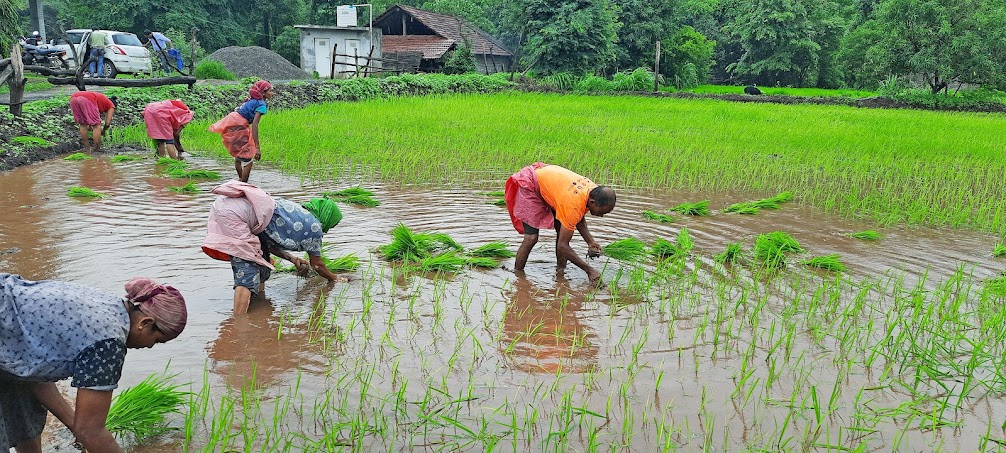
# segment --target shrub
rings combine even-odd
[[[235,80],[236,79],[235,75],[226,69],[222,63],[214,60],[206,59],[202,59],[196,66],[194,76],[199,79]]]

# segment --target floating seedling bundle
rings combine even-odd
[[[71,197],[98,198],[104,198],[108,197],[104,193],[98,192],[86,187],[77,186],[73,186],[68,189],[67,196]]]
[[[881,234],[873,230],[867,230],[849,234],[850,237],[863,240],[874,241],[881,239]]]
[[[76,161],[87,160],[89,160],[93,158],[89,155],[84,153],[74,153],[64,158],[64,160]]]
[[[509,250],[507,244],[501,241],[494,241],[483,245],[468,252],[468,256],[475,257],[500,258],[508,258],[516,256],[513,252]]]
[[[137,385],[125,390],[113,398],[106,420],[106,428],[118,437],[132,436],[135,441],[140,442],[145,439],[166,433],[175,429],[167,426],[166,415],[173,413],[179,413],[181,405],[187,401],[188,392],[177,390],[182,386],[170,384],[169,380],[172,376],[152,375]]]
[[[322,196],[341,202],[362,205],[362,206],[373,207],[380,205],[380,201],[372,197],[374,193],[360,187],[355,187],[333,192],[323,192]]]
[[[489,202],[487,203],[497,206],[506,206],[506,202],[504,198],[505,192],[503,191],[493,191],[491,192],[486,192],[482,193],[483,196],[490,197],[498,197],[498,199]]]
[[[780,193],[773,197],[764,199],[733,204],[726,208],[724,212],[750,215],[757,214],[760,209],[778,209],[782,203],[790,202],[795,197],[791,192],[786,191]]]
[[[323,255],[321,256],[322,261],[327,268],[334,273],[348,272],[352,272],[358,269],[360,265],[359,259],[356,254],[350,254],[334,258],[329,258]],[[276,272],[292,273],[299,271],[294,264],[283,264],[286,262],[273,262]],[[309,255],[305,254],[303,259],[310,260]]]
[[[659,238],[654,241],[649,250],[649,254],[659,259],[671,259],[683,257],[687,255],[687,252],[671,242],[663,238]]]
[[[189,181],[188,183],[182,186],[171,186],[166,188],[166,190],[171,192],[191,194],[200,192],[200,190],[193,181]]]
[[[732,243],[727,245],[726,249],[722,252],[714,255],[714,260],[722,264],[736,264],[743,256],[743,246],[739,243]]]
[[[992,253],[993,258],[994,257],[1001,257],[1006,256],[1006,244],[1001,243],[997,243],[999,244],[996,244]]]
[[[845,265],[838,259],[840,258],[838,254],[832,254],[828,255],[813,257],[802,262],[804,265],[836,272],[843,272],[845,269]]]
[[[379,248],[379,252],[387,261],[417,262],[430,257],[436,253],[449,250],[459,251],[464,249],[448,235],[443,233],[416,233],[401,223],[391,230],[392,242]]]
[[[643,210],[642,214],[646,219],[660,222],[665,223],[669,223],[675,221],[674,217],[669,215],[663,214],[648,210]]]
[[[126,162],[130,161],[143,160],[145,157],[135,155],[123,154],[112,156],[111,161],[114,163]]]
[[[604,254],[612,258],[623,261],[632,261],[644,255],[646,251],[645,244],[640,240],[633,237],[628,238],[612,242],[603,248]]]
[[[787,263],[785,252],[804,252],[797,241],[789,235],[783,232],[778,231],[776,232],[768,233],[757,236],[754,248],[754,252],[756,261],[763,266],[773,268],[780,268],[785,267]]]
[[[158,158],[157,165],[165,166],[164,171],[169,177],[176,178],[190,178],[213,179],[219,179],[221,175],[217,172],[208,170],[188,170],[188,163],[183,161],[173,159],[166,157]]]
[[[677,212],[684,215],[695,216],[708,216],[711,212],[708,206],[710,201],[704,200],[693,203],[683,203],[668,210],[671,212]]]

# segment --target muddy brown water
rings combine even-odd
[[[439,324],[449,326],[472,313],[488,310],[486,330],[500,329],[496,344],[482,344],[487,359],[476,362],[482,380],[502,383],[492,394],[492,402],[517,401],[535,385],[551,385],[558,370],[574,376],[622,362],[628,347],[620,345],[621,325],[636,323],[656,329],[670,321],[661,317],[645,318],[631,311],[612,311],[607,291],[592,292],[583,273],[571,265],[562,279],[555,277],[551,231],[544,233],[528,264],[526,280],[514,278],[512,258],[496,270],[470,270],[441,283],[429,278],[393,277],[371,250],[390,241],[389,231],[401,221],[416,231],[441,231],[470,246],[503,239],[515,250],[521,239],[511,228],[504,208],[489,205],[486,186],[437,188],[365,183],[382,203],[376,209],[343,204],[344,220],[324,238],[339,254],[356,253],[364,263],[351,282],[330,286],[320,276],[306,279],[279,273],[267,282],[266,300],[254,303],[250,314],[235,319],[231,313],[231,272],[228,264],[207,258],[200,250],[212,197],[207,191],[220,182],[200,181],[201,194],[174,194],[164,189],[185,182],[159,176],[153,159],[113,164],[106,155],[82,162],[47,161],[0,174],[0,270],[33,279],[71,280],[118,293],[131,276],[148,276],[178,287],[188,300],[189,322],[185,332],[176,340],[149,350],[130,350],[119,387],[125,388],[168,368],[178,381],[201,383],[206,369],[214,397],[240,386],[254,374],[257,387],[266,395],[283,395],[296,380],[302,395],[321,395],[333,385],[327,374],[335,353],[311,339],[308,317],[342,293],[347,314],[358,314],[365,309],[360,293],[406,304],[410,293],[443,294],[446,319]],[[658,237],[673,239],[682,226],[689,228],[699,255],[717,254],[729,241],[751,243],[756,234],[779,230],[789,232],[814,254],[840,253],[852,277],[864,277],[901,269],[911,278],[926,272],[934,279],[949,276],[963,263],[979,277],[998,275],[1004,263],[988,256],[997,240],[993,235],[968,231],[898,227],[881,229],[870,222],[842,219],[795,202],[751,216],[718,213],[705,218],[678,217],[673,224],[645,221],[639,213],[646,209],[658,211],[682,202],[709,198],[713,208],[773,194],[693,194],[619,189],[617,210],[604,217],[587,219],[592,233],[602,244],[632,235],[648,242]],[[678,392],[667,396],[683,415],[697,410],[702,394],[729,394],[735,389],[730,377],[734,363],[713,363],[703,367],[702,377],[681,363],[680,352],[652,349],[641,354],[653,369],[666,368],[665,383]],[[318,192],[356,185],[357,181],[306,182],[258,164],[251,181],[275,195],[303,202]],[[727,433],[717,432],[726,450],[741,448],[760,424],[740,416],[722,398],[711,410],[721,415],[717,422],[739,427]],[[404,331],[423,324],[411,338],[436,352],[441,334],[426,325],[430,316],[411,319],[399,314],[395,327]],[[974,430],[942,439],[942,448],[974,450],[977,440]],[[109,198],[90,200],[66,197],[67,186],[82,185],[107,194]],[[226,162],[190,156],[193,167],[218,170],[227,178],[233,171]],[[399,355],[401,373],[408,379],[424,380],[425,367]],[[866,229],[880,229],[885,238],[875,244],[850,238],[845,234]],[[633,438],[628,444],[643,451],[654,450],[652,433]],[[149,452],[181,448],[178,436],[147,446]],[[653,388],[656,373],[637,375],[634,386]],[[915,451],[930,449],[932,441],[905,441]],[[893,434],[870,443],[882,451],[889,448]],[[587,398],[595,410],[604,409],[605,401]],[[488,308],[462,309],[466,299]],[[683,451],[697,447],[678,438]],[[609,264],[605,276],[611,278],[616,264]],[[577,235],[573,248],[586,249]],[[46,449],[65,442],[57,436]],[[703,422],[692,417],[692,432]],[[378,307],[375,319],[389,316]],[[205,446],[207,441],[196,439],[192,445]],[[528,334],[561,331],[563,335]],[[388,449],[381,442],[370,447]]]

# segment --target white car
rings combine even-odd
[[[112,44],[105,47],[103,74],[110,78],[114,78],[121,73],[137,74],[142,73],[150,74],[152,72],[151,57],[150,53],[135,34],[124,32],[107,30],[73,29],[66,32],[70,40],[70,44],[61,38],[52,40],[53,47],[66,49],[69,63],[72,68],[79,66],[80,62],[86,60],[87,42],[93,32],[106,35]],[[76,48],[78,61],[73,61],[73,52],[70,48],[71,44]]]

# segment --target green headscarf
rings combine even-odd
[[[323,231],[326,232],[340,222],[342,218],[342,214],[335,202],[324,198],[315,198],[302,205],[310,212],[321,222]]]

